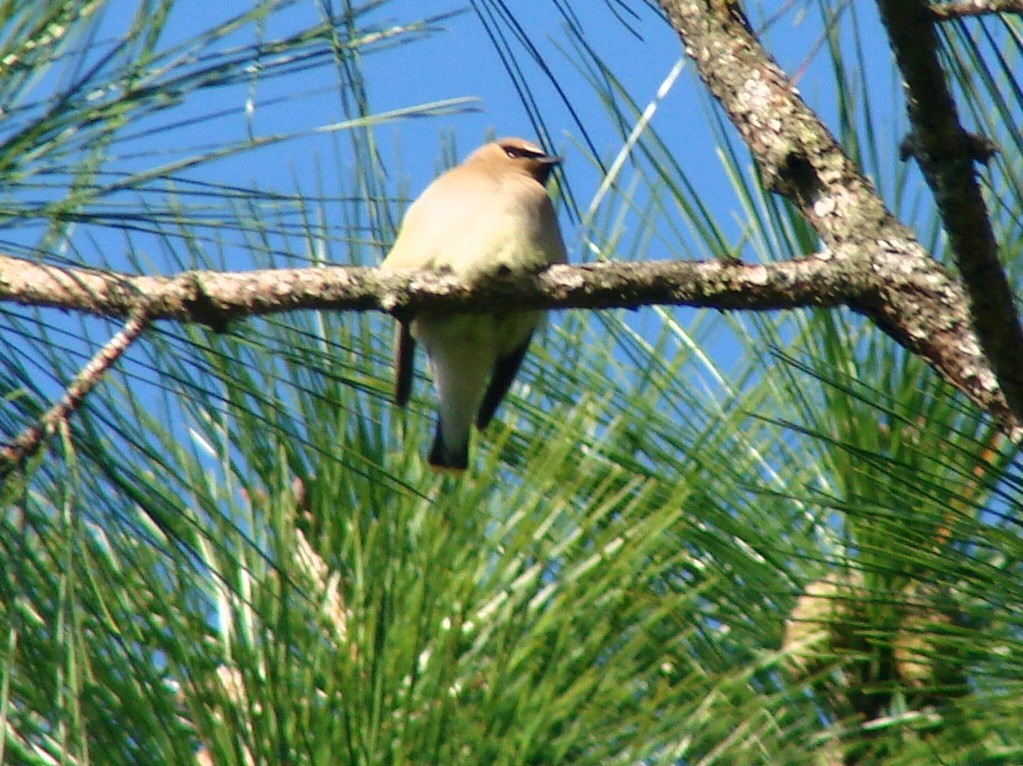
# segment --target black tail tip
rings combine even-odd
[[[468,442],[456,450],[445,449],[440,426],[438,425],[428,458],[428,462],[433,472],[449,472],[459,474],[463,473],[468,467]]]

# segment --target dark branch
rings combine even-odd
[[[960,123],[957,110],[938,57],[939,44],[930,8],[924,0],[877,0],[905,86],[908,111],[913,131],[911,146],[935,198],[937,207],[970,299],[973,324],[982,347],[1012,411],[1023,414],[1023,367],[1018,362],[1023,345],[1023,332],[1013,300],[1012,290],[998,257],[998,247],[977,177],[978,139],[967,132]]]

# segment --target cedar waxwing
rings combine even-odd
[[[550,264],[566,262],[565,250],[554,210],[545,186],[553,167],[561,161],[521,138],[504,138],[478,148],[460,165],[437,177],[408,209],[395,243],[381,267],[392,270],[421,269],[451,273],[469,282],[515,272],[539,272]],[[543,313],[536,311],[511,312],[503,310],[485,314],[419,315],[399,323],[396,332],[395,402],[404,407],[411,394],[415,341],[425,344],[439,400],[438,423],[428,461],[435,470],[461,471],[467,467],[470,428],[474,418],[478,428],[485,429],[512,383]]]

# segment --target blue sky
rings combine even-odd
[[[360,62],[367,76],[370,109],[377,113],[450,98],[478,97],[478,111],[426,120],[406,120],[377,127],[376,139],[390,176],[383,181],[389,192],[416,196],[441,166],[441,139],[453,137],[462,157],[490,134],[535,136],[535,131],[477,13],[454,0],[395,1],[382,4],[358,20],[359,26],[382,30],[432,16],[465,10],[438,23],[440,30],[415,41],[365,56]],[[575,116],[568,110],[548,76],[517,47],[516,54],[535,90],[555,148],[566,156],[565,172],[578,204],[585,207],[602,180],[592,164],[580,155],[589,139],[605,164],[615,156],[624,142],[577,68],[578,59],[558,3],[517,0],[507,4],[551,67],[558,84],[572,100]],[[637,15],[628,19],[634,33],[625,32],[610,3],[586,2],[571,6],[594,51],[614,66],[614,73],[641,107],[650,103],[683,55],[678,37],[651,9],[632,2]],[[343,118],[330,69],[314,69],[306,76],[262,83],[251,93],[236,87],[214,105],[226,113],[215,125],[227,135],[241,135],[250,127],[260,135],[314,128]],[[653,124],[672,145],[678,162],[699,187],[701,200],[722,220],[734,220],[739,211],[707,125],[708,100],[688,61],[659,103]],[[296,140],[216,165],[212,177],[228,175],[236,182],[291,192],[297,183],[307,192],[318,182],[332,188],[332,174],[344,174],[345,155],[336,155],[334,137],[323,135]],[[797,72],[804,97],[836,128],[829,59],[825,50],[816,47],[821,39],[820,11],[788,3],[767,5],[770,14],[776,5],[787,9],[770,26],[765,37],[770,50],[789,72]],[[213,3],[185,0],[177,4],[166,40],[191,34],[249,6],[249,2]],[[872,15],[866,17],[865,60],[878,66],[867,76],[890,92],[890,56]],[[267,38],[317,17],[323,4],[301,1],[266,25]],[[176,131],[170,136],[174,142],[209,141],[210,123]],[[212,109],[201,95],[184,111]],[[135,3],[119,0],[110,9],[134,10]],[[250,27],[238,33],[241,41],[255,38]],[[567,241],[579,246],[566,219]],[[282,94],[288,98],[281,104],[271,102]],[[898,120],[879,119],[883,125],[902,122]],[[246,112],[246,101],[251,97],[252,112]],[[669,250],[660,257],[679,257]],[[585,138],[576,118],[587,128]]]

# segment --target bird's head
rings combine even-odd
[[[499,172],[509,172],[522,173],[531,177],[541,184],[545,185],[554,167],[562,161],[561,157],[550,155],[533,143],[520,138],[508,137],[486,144],[475,151],[466,159],[466,163],[481,163]]]

